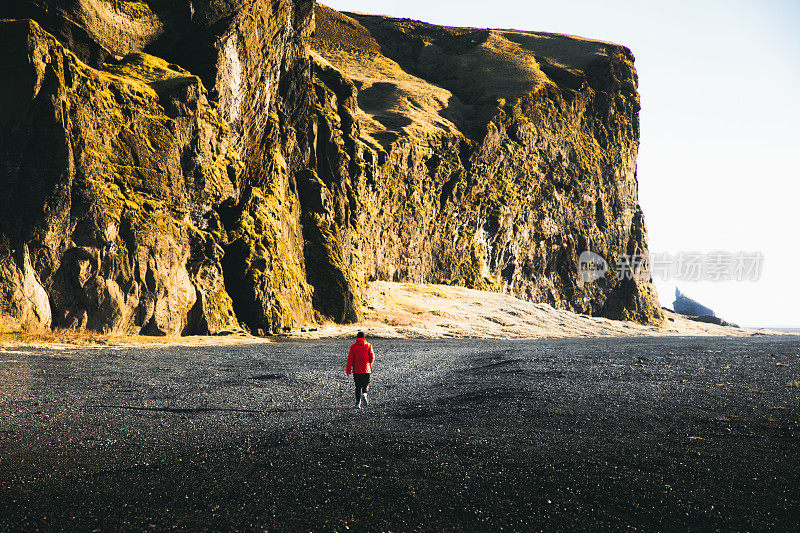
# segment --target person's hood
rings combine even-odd
[[[364,338],[357,338],[356,341],[357,344],[366,344],[366,339]]]

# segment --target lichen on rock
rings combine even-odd
[[[404,19],[341,13],[318,5],[314,49],[321,57],[318,78],[331,88],[343,85],[328,70],[338,70],[358,86],[349,106],[336,102],[340,118],[325,119],[344,138],[357,138],[355,144],[336,143],[350,162],[353,188],[359,198],[370,198],[371,208],[360,211],[358,216],[366,276],[375,279],[456,284],[474,288],[507,291],[519,297],[585,313],[658,325],[663,318],[650,280],[619,280],[612,276],[587,284],[578,277],[578,254],[587,249],[615,261],[621,255],[647,255],[646,230],[637,200],[636,165],[639,101],[632,53],[618,45],[544,33],[440,27]]]
[[[50,298],[54,325],[156,334],[201,333],[238,327],[228,299],[218,297],[223,283],[219,255],[212,246],[188,247],[191,235],[204,232],[211,241],[222,236],[209,222],[215,215],[213,207],[236,196],[230,178],[238,172],[237,159],[228,146],[228,127],[208,102],[200,80],[143,53],[130,56],[102,71],[87,66],[32,21],[0,22],[6,51],[4,72],[17,68],[7,89],[12,100],[20,102],[22,113],[2,116],[3,167],[13,170],[4,175],[1,216],[12,254],[28,247],[35,270]],[[199,298],[205,301],[195,324],[189,323],[189,315]],[[191,276],[203,278],[203,284],[194,284]]]
[[[662,315],[649,280],[605,278],[588,284],[578,277],[578,255],[586,249],[609,258],[648,253],[644,218],[637,201],[638,99],[632,53],[619,45],[544,33],[438,27],[414,21],[334,12],[309,0],[236,1],[23,0],[0,9],[0,15],[20,19],[1,22],[0,147],[0,303],[18,316],[45,323],[49,314],[52,325],[154,334],[220,333],[243,326],[255,333],[274,333],[315,320],[358,321],[366,283],[375,280],[443,283],[498,291],[584,313],[657,325]]]

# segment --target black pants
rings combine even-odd
[[[354,380],[355,386],[355,397],[356,403],[359,403],[361,398],[362,393],[366,393],[368,390],[370,378],[371,373],[353,373]]]

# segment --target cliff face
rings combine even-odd
[[[357,321],[362,293],[368,279],[449,283],[496,290],[582,312],[651,323],[660,321],[659,307],[649,282],[608,278],[589,284],[578,279],[577,256],[584,248],[614,259],[619,253],[646,253],[644,221],[636,199],[635,159],[638,140],[638,97],[631,53],[619,46],[545,34],[454,29],[378,17],[348,16],[317,5],[315,37],[313,3],[305,0],[164,2],[28,0],[1,9],[0,36],[5,51],[0,66],[0,305],[21,319],[55,325],[156,334],[221,332],[245,325],[255,332],[274,331],[323,318]]]
[[[223,253],[219,246],[221,226],[212,206],[236,197],[232,181],[240,166],[230,146],[228,126],[208,100],[200,80],[180,68],[144,54],[133,55],[103,72],[87,66],[29,19],[0,23],[4,51],[0,153],[3,164],[3,185],[0,195],[0,220],[3,231],[0,256],[11,277],[3,279],[6,292],[46,292],[49,299],[6,298],[16,308],[31,307],[40,318],[50,316],[53,324],[115,330],[134,330],[156,334],[219,330],[237,326],[229,297],[225,292],[220,263]],[[28,275],[30,265],[37,275]]]
[[[317,75],[318,81],[334,90],[327,122],[345,124],[345,136],[357,140],[336,145],[346,160],[359,162],[362,174],[357,197],[365,202],[357,217],[364,269],[370,278],[457,284],[510,292],[516,296],[579,312],[657,324],[662,317],[651,283],[611,276],[586,284],[578,277],[578,255],[587,249],[615,261],[619,255],[647,254],[646,230],[637,198],[636,166],[639,100],[632,53],[622,46],[558,35],[510,31],[443,28],[413,21],[339,13],[319,5],[314,48],[328,65],[316,67],[321,74],[334,67],[353,80],[359,91],[343,102],[348,93],[329,73]],[[354,126],[347,129],[352,114],[357,116]]]

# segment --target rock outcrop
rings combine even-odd
[[[718,317],[711,315],[701,315],[699,316],[686,316],[686,318],[694,321],[713,324],[721,326],[739,328],[738,324],[730,323]]]
[[[578,254],[587,249],[609,258],[648,252],[643,216],[637,201],[638,98],[632,54],[622,46],[547,34],[433,27],[419,22],[344,14],[319,6],[308,0],[197,0],[192,1],[24,0],[1,9],[0,41],[5,46],[0,72],[0,304],[17,317],[57,326],[158,334],[219,333],[243,326],[262,334],[322,319],[358,321],[364,286],[371,279],[446,283],[496,290],[575,311],[658,324],[661,314],[651,283],[641,276],[609,276],[589,284],[578,278]]]
[[[631,52],[622,46],[553,34],[439,27],[415,21],[342,13],[318,5],[314,47],[321,57],[315,68],[326,123],[334,125],[335,160],[349,164],[319,169],[349,183],[361,205],[353,227],[359,228],[360,256],[368,278],[456,284],[511,292],[518,297],[580,312],[655,324],[663,320],[652,285],[646,275],[611,275],[587,284],[578,277],[578,256],[587,249],[615,261],[621,256],[644,257],[647,253],[646,229],[637,198],[636,161],[639,134],[637,80]]]
[[[715,317],[716,316],[713,310],[703,305],[684,294],[676,286],[675,295],[675,299],[673,303],[673,308],[676,313],[698,317],[703,316]]]
[[[29,293],[37,283],[47,292],[50,310],[38,313],[60,326],[140,332],[153,334],[215,332],[238,327],[222,275],[222,228],[213,206],[237,199],[232,181],[241,167],[230,145],[228,126],[208,100],[200,80],[174,65],[139,52],[101,71],[88,67],[31,19],[0,22],[0,41],[3,47],[0,146],[3,174],[0,196],[0,222],[4,240],[0,255],[5,265],[16,264],[19,275],[3,276],[6,294]],[[10,306],[18,306],[17,297],[10,297]]]
[[[691,298],[681,291],[676,286],[675,295],[675,299],[673,303],[673,308],[675,312],[685,316],[690,319],[695,321],[739,328],[738,324],[730,323],[716,316],[713,310]]]

